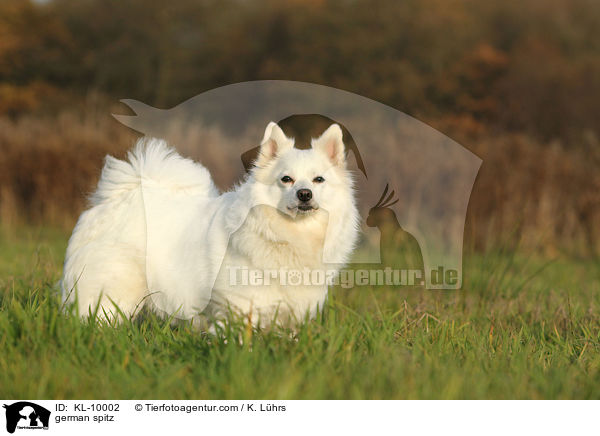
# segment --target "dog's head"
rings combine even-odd
[[[294,139],[286,137],[281,128],[272,121],[267,127],[261,144],[260,151],[252,173],[257,182],[256,194],[260,202],[274,207],[293,218],[299,218],[309,216],[322,209],[329,212],[342,198],[351,195],[352,183],[346,167],[346,157],[342,130],[338,124],[332,124],[320,137],[311,139],[312,148],[305,150],[294,148]]]

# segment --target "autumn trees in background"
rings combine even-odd
[[[95,184],[104,153],[122,154],[132,143],[134,134],[109,117],[121,98],[133,98],[158,107],[171,107],[208,89],[236,82],[261,79],[298,80],[332,86],[370,97],[423,120],[456,139],[484,159],[470,202],[465,243],[481,247],[498,235],[517,235],[531,246],[552,250],[567,243],[600,252],[600,141],[600,3],[596,0],[527,0],[523,1],[439,0],[295,0],[283,2],[265,0],[0,0],[0,224],[23,221],[70,225],[85,204],[84,196]]]
[[[369,1],[351,0],[278,2],[267,0],[172,0],[168,3],[144,0],[1,0],[0,5],[0,114],[15,116],[34,110],[52,109],[95,91],[114,99],[135,98],[154,105],[172,106],[204,90],[235,82],[260,79],[282,79],[308,81],[333,86],[371,97],[425,120],[463,124],[465,129],[488,128],[531,133],[542,139],[571,138],[600,129],[596,114],[600,113],[600,3],[593,0],[542,0],[482,2],[475,0],[435,0]]]

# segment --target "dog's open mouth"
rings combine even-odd
[[[299,205],[298,208],[301,211],[310,211],[314,209],[314,207],[310,205]]]

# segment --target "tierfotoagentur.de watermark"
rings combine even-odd
[[[228,278],[230,286],[269,286],[275,284],[285,286],[319,286],[326,285],[340,286],[346,290],[358,286],[421,286],[425,284],[423,271],[416,269],[396,269],[389,267],[377,269],[312,269],[308,268],[298,269],[283,268],[275,269],[258,269],[236,266],[227,266]],[[430,272],[432,280],[436,285],[455,285],[458,279],[458,271],[440,267]]]

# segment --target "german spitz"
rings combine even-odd
[[[342,130],[338,124],[331,124],[305,151],[294,147],[294,138],[287,137],[278,124],[271,122],[267,127],[254,165],[243,182],[231,191],[220,194],[205,167],[178,154],[161,139],[142,138],[124,162],[107,155],[97,189],[91,196],[91,207],[80,216],[69,242],[61,285],[65,301],[75,303],[80,315],[114,319],[135,316],[143,306],[164,315],[183,319],[200,318],[223,321],[234,312],[258,327],[272,324],[295,325],[316,315],[325,302],[332,271],[337,272],[349,259],[357,239],[359,215],[355,204],[352,175],[347,166]]]

